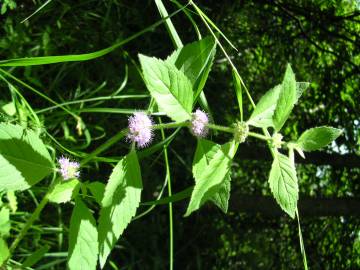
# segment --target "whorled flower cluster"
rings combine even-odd
[[[237,142],[241,143],[245,142],[246,138],[248,137],[249,131],[249,127],[246,122],[237,121],[234,125],[234,140]]]
[[[80,165],[79,163],[75,161],[72,161],[68,158],[63,156],[59,158],[58,161],[60,168],[58,169],[61,175],[64,180],[67,180],[75,178],[79,178],[80,174],[79,167],[80,169]]]
[[[206,113],[199,109],[197,109],[192,115],[190,130],[191,129],[192,134],[198,137],[205,137],[208,133],[209,130],[207,126],[209,122],[208,116]]]
[[[143,148],[150,144],[151,141],[153,137],[153,129],[152,131],[153,122],[151,118],[143,112],[135,112],[133,115],[128,118],[128,127],[129,131],[127,135],[127,139],[131,142],[136,143],[137,148]]]

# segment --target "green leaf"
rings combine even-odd
[[[14,116],[16,113],[16,108],[14,102],[11,102],[7,103],[1,106],[1,110],[5,113],[10,116]]]
[[[191,117],[193,98],[192,86],[190,81],[183,72],[178,70],[174,65],[155,58],[148,57],[140,54],[139,57],[143,72],[146,85],[150,93],[157,103],[159,110],[164,112],[175,121],[185,121],[190,119]]]
[[[12,190],[24,190],[40,181],[55,169],[50,156],[45,146],[38,136],[31,130],[25,129],[18,125],[2,123],[0,125],[0,165],[1,169],[0,178],[0,191],[3,190],[7,191]]]
[[[296,82],[296,103],[301,96],[304,91],[309,87],[310,83],[308,82]]]
[[[142,186],[141,174],[137,156],[135,151],[131,151],[127,156],[120,160],[113,170],[113,171],[106,186],[104,196],[102,202],[102,209],[100,210],[99,227],[99,256],[101,269],[106,264],[106,260],[112,249],[123,232],[135,215],[140,202]]]
[[[75,202],[75,207],[72,214],[70,222],[69,241],[69,250],[68,265],[70,270],[86,269],[87,270],[94,270],[96,269],[98,254],[98,234],[96,226],[96,222],[90,211],[80,198],[77,198]]]
[[[280,130],[286,121],[290,114],[297,100],[297,95],[296,86],[295,75],[292,70],[290,65],[288,64],[282,84],[277,103],[274,113],[273,117],[273,121],[276,131]]]
[[[230,173],[228,173],[225,177],[222,183],[221,183],[216,187],[217,191],[210,199],[213,203],[219,207],[224,213],[227,213],[228,207],[228,202],[230,198],[231,184],[231,180]]]
[[[87,183],[87,188],[89,189],[91,193],[94,197],[96,202],[100,205],[104,195],[105,189],[105,184],[104,184],[100,182],[94,181],[96,182],[92,182],[88,184]]]
[[[242,92],[241,79],[238,73],[233,69],[232,72],[233,81],[238,103],[241,121],[243,121],[243,103]]]
[[[293,218],[295,217],[295,212],[297,208],[298,192],[298,184],[295,167],[293,162],[286,156],[275,151],[274,161],[273,161],[269,177],[270,188],[276,200],[282,209]]]
[[[69,201],[77,195],[80,188],[80,182],[76,179],[72,179],[70,180],[61,182],[56,185],[53,190],[49,196],[49,201],[56,203],[64,203]]]
[[[307,151],[313,151],[318,150],[324,147],[333,141],[337,138],[342,134],[342,130],[331,127],[325,126],[320,126],[322,127],[317,127],[306,130],[300,137],[296,143],[302,150]]]
[[[10,212],[8,208],[3,207],[0,211],[0,238],[9,236],[10,228],[11,228],[10,219]]]
[[[166,60],[167,63],[170,63],[175,65],[177,69],[181,70],[189,79],[193,87],[194,95],[195,99],[199,95],[204,86],[211,68],[215,54],[216,50],[216,45],[215,40],[211,37],[207,37],[198,41],[188,44],[183,47],[179,49],[174,51]]]
[[[280,92],[283,86],[280,84],[271,89],[264,94],[259,101],[256,106],[248,121],[248,124],[257,127],[261,128],[274,127],[273,117],[275,109],[277,106],[278,101]],[[296,82],[296,103],[305,90],[306,90],[310,83],[304,82]]]
[[[219,190],[229,174],[232,159],[235,154],[237,146],[234,142],[230,142],[223,145],[220,145],[207,140],[199,139],[193,163],[193,175],[195,179],[195,185],[185,216],[189,215],[194,211],[198,209],[207,201],[213,198]]]
[[[7,244],[4,239],[0,238],[0,268],[5,261],[10,255],[9,250]]]
[[[8,202],[8,205],[10,209],[13,212],[11,213],[15,213],[17,210],[18,204],[16,195],[14,191],[8,191],[6,194]]]
[[[50,247],[46,245],[47,246],[43,246],[28,257],[26,259],[22,264],[23,267],[30,267],[37,263],[40,260],[44,257],[45,253],[47,253],[50,248]]]
[[[250,117],[248,121],[248,124],[256,127],[265,128],[272,126],[274,126],[272,117],[273,117],[274,112],[281,89],[281,85],[278,85],[266,92],[261,98],[257,104],[256,107]]]

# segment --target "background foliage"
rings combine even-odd
[[[227,46],[231,57],[256,101],[269,89],[280,82],[287,63],[291,63],[298,80],[312,82],[283,130],[286,138],[295,133],[298,137],[305,129],[326,124],[343,129],[345,133],[326,152],[360,155],[359,112],[360,14],[358,1],[280,1],[198,1],[199,5],[234,44],[238,52]],[[265,161],[255,153],[255,160],[237,159],[233,165],[232,198],[227,216],[210,204],[187,218],[183,218],[187,205],[185,201],[174,204],[175,266],[180,269],[298,269],[302,267],[297,231],[297,223],[286,216],[269,216],[253,212],[238,213],[235,201],[243,195],[270,195],[267,179],[271,161]],[[85,53],[105,48],[136,33],[158,20],[160,16],[153,1],[135,0],[80,1],[52,0],[27,21],[20,23],[44,3],[39,1],[2,1],[0,24],[0,59],[6,59],[22,57]],[[138,53],[165,57],[174,49],[163,24],[108,55],[91,61],[5,69],[10,73],[54,100],[61,102],[111,95],[115,93],[148,95],[139,73]],[[127,119],[123,109],[146,107],[147,100],[141,98],[88,102],[66,106],[71,112],[80,113],[83,124],[61,110],[40,111],[53,105],[30,91],[21,81],[5,79],[2,72],[0,98],[3,105],[11,101],[15,86],[39,113],[41,123],[60,144],[79,153],[89,152],[126,125]],[[302,228],[310,269],[355,269],[360,267],[360,221],[358,215],[328,217],[302,216]],[[168,207],[158,205],[152,213],[134,221],[117,244],[107,269],[166,269],[168,262]],[[43,246],[51,246],[35,269],[65,269],[67,242],[72,205],[49,205],[19,249],[24,257]],[[300,196],[318,198],[359,197],[359,161],[357,166],[337,165],[298,165]],[[205,90],[215,122],[228,125],[233,122],[238,111],[231,72],[223,54],[218,50]],[[193,183],[191,167],[196,141],[184,129],[170,147],[169,151],[174,192],[179,191]],[[165,174],[161,153],[141,160],[144,187],[142,201],[153,200],[161,188]],[[11,217],[14,225],[22,223],[46,189],[36,185],[31,191],[16,194],[19,211]],[[190,22],[182,12],[172,19],[184,43],[196,40],[196,34]],[[100,163],[82,170],[82,179],[105,182],[104,175],[109,175],[113,168]],[[105,156],[121,156],[127,153],[126,141],[122,141],[118,146],[107,151]],[[31,124],[27,110],[23,109],[16,120],[24,125]],[[204,36],[208,33],[200,19],[192,16]],[[58,147],[49,136],[43,136],[44,140],[53,147]],[[228,139],[214,133],[213,138],[222,143]],[[170,12],[176,10],[176,5],[164,1]],[[246,103],[245,118],[251,115],[250,104]],[[4,120],[11,120],[8,114],[2,113]],[[3,112],[8,112],[10,106],[2,106]],[[9,237],[17,233],[15,225]],[[253,147],[253,142],[249,139],[248,146]],[[19,102],[17,109],[25,106]]]

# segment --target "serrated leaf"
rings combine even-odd
[[[325,126],[320,126],[322,127],[317,127],[306,130],[300,137],[297,142],[297,144],[302,150],[307,151],[313,151],[318,150],[324,147],[340,136],[342,134],[342,130],[331,127]]]
[[[219,207],[224,213],[227,213],[228,209],[228,203],[230,198],[231,184],[231,180],[230,173],[228,173],[225,177],[222,183],[219,184],[217,188],[216,186],[217,191],[210,199],[213,203]]]
[[[72,214],[70,222],[69,239],[69,247],[68,266],[70,270],[80,270],[78,269],[94,270],[96,269],[98,254],[98,234],[96,226],[96,222],[90,211],[80,198],[77,198],[75,202],[75,207]]]
[[[182,71],[178,70],[174,65],[155,58],[148,57],[143,55],[139,55],[140,63],[142,67],[144,77],[146,85],[150,93],[155,100],[159,108],[159,110],[165,112],[169,117],[175,121],[185,121],[191,118],[192,105],[193,101],[193,94],[191,82]]]
[[[0,176],[0,191],[3,190],[7,191],[24,190],[40,181],[54,170],[54,166],[50,156],[45,146],[38,136],[31,130],[20,127],[22,126],[2,123],[0,125],[0,165],[1,169]]]
[[[266,92],[261,98],[257,104],[256,107],[250,117],[248,121],[248,124],[256,127],[265,128],[272,126],[274,126],[272,116],[273,118],[274,110],[275,110],[280,91],[281,91],[281,85],[278,85]]]
[[[292,70],[290,65],[288,64],[283,81],[281,85],[281,88],[276,106],[273,116],[273,121],[276,132],[280,130],[288,118],[297,100],[296,83],[295,79],[295,75]]]
[[[310,83],[308,82],[296,82],[296,102],[298,101],[304,91],[309,87]]]
[[[264,94],[256,105],[256,107],[248,120],[248,124],[257,127],[261,128],[274,127],[273,118],[274,113],[279,97],[280,92],[282,85],[280,84],[271,89]],[[306,90],[310,83],[304,82],[296,82],[296,103],[305,90]]]
[[[106,186],[104,196],[102,202],[102,209],[100,210],[99,227],[99,256],[101,269],[104,267],[107,258],[115,244],[135,215],[140,202],[142,186],[141,174],[137,156],[135,151],[131,151],[127,156],[120,160],[113,170],[113,171]]]
[[[197,97],[203,88],[211,68],[215,54],[216,50],[216,45],[215,40],[211,37],[207,37],[198,41],[188,44],[183,47],[176,50],[166,59],[166,62],[173,64],[187,76],[192,84],[194,93],[194,97]]]
[[[47,246],[43,246],[37,250],[32,254],[28,257],[26,259],[22,264],[22,267],[30,267],[37,263],[39,261],[44,257],[45,253],[46,253],[49,251],[50,247],[46,245]]]
[[[2,265],[5,261],[10,255],[9,250],[7,244],[4,239],[0,238],[0,266],[2,266]]]
[[[10,221],[10,212],[8,208],[3,207],[0,211],[0,238],[8,236],[10,231],[11,226]]]
[[[64,203],[69,201],[76,196],[80,188],[80,182],[76,179],[72,179],[67,181],[63,181],[57,184],[52,191],[49,196],[49,201],[56,203]]]
[[[295,212],[297,208],[298,192],[298,184],[295,167],[288,157],[276,151],[270,172],[269,179],[270,188],[272,192],[275,199],[282,209],[293,218],[295,217]]]
[[[101,202],[103,198],[105,190],[105,184],[104,184],[100,182],[94,181],[96,182],[92,182],[88,184],[87,183],[87,188],[88,188],[98,204],[101,205]]]
[[[222,186],[221,185],[229,174],[232,159],[235,154],[237,146],[234,142],[230,142],[223,145],[220,145],[204,139],[199,139],[193,163],[193,175],[195,179],[195,184],[185,216],[189,215],[194,211],[198,209],[207,201],[213,198]]]

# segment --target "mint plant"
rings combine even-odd
[[[286,141],[281,132],[294,107],[310,83],[297,82],[292,67],[288,65],[281,82],[264,94],[255,105],[236,68],[232,64],[236,94],[240,110],[239,120],[228,126],[218,125],[210,120],[208,108],[200,101],[213,63],[217,45],[223,49],[216,35],[211,30],[212,35],[181,47],[162,60],[152,56],[139,55],[139,60],[145,85],[151,97],[148,108],[134,112],[128,119],[128,126],[86,156],[76,157],[61,156],[59,149],[51,152],[42,139],[43,131],[4,122],[0,124],[0,191],[9,195],[29,189],[46,178],[52,178],[47,193],[9,247],[4,239],[9,233],[9,208],[2,207],[0,213],[2,223],[0,234],[0,265],[7,265],[35,220],[37,219],[47,203],[61,204],[74,203],[69,226],[68,261],[68,269],[96,269],[97,265],[104,269],[108,258],[119,239],[134,218],[141,203],[142,184],[141,163],[138,156],[140,149],[147,148],[151,153],[164,149],[174,137],[164,138],[163,130],[186,128],[197,142],[193,158],[192,171],[194,185],[183,191],[161,200],[167,204],[189,197],[185,218],[200,209],[205,203],[211,202],[227,213],[231,187],[231,164],[236,155],[239,144],[246,142],[249,136],[261,141],[268,146],[273,158],[268,180],[269,187],[280,208],[293,219],[299,215],[297,206],[299,190],[294,156],[296,152],[305,159],[307,151],[319,150],[333,141],[343,132],[339,129],[323,126],[306,130],[296,141]],[[116,145],[121,139],[129,143],[129,152],[118,161],[104,183],[82,178],[81,169],[105,150]],[[250,101],[255,106],[248,120],[243,120],[243,97],[242,88],[246,89]],[[230,134],[233,138],[222,145],[207,138],[213,131]],[[1,63],[6,66],[35,64],[37,59],[6,60]],[[99,206],[99,218],[95,220],[94,209],[89,208],[89,200],[94,200]],[[167,116],[170,122],[155,123],[154,117],[159,114]],[[59,58],[38,59],[38,64],[55,63]],[[162,141],[155,143],[153,135],[158,132],[162,134]],[[194,5],[202,19],[209,22],[200,9]],[[167,165],[168,176],[172,172]],[[82,119],[76,118],[80,124]],[[157,201],[149,203],[155,205]]]

